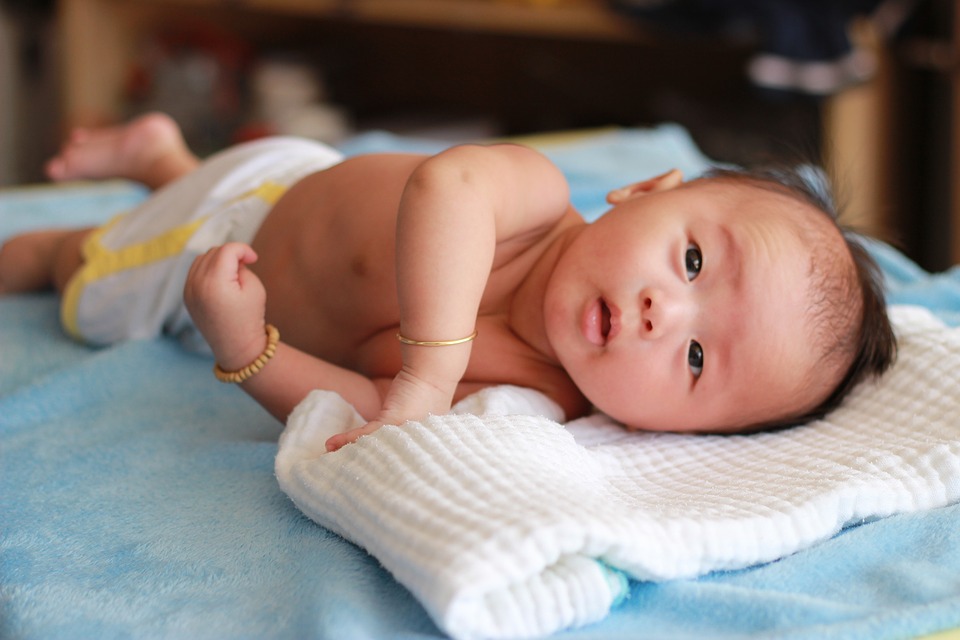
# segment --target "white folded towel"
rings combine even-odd
[[[824,420],[788,430],[744,436],[700,436],[627,432],[604,416],[596,415],[561,425],[559,408],[539,393],[514,387],[496,387],[464,400],[452,414],[385,428],[335,453],[325,454],[326,437],[364,422],[348,404],[331,392],[314,392],[292,413],[281,439],[275,468],[281,487],[307,516],[368,550],[418,598],[441,629],[456,638],[533,637],[598,620],[627,592],[626,578],[657,580],[697,576],[713,570],[741,568],[779,558],[832,536],[846,525],[902,512],[942,506],[960,499],[960,329],[947,329],[925,310],[900,307],[892,311],[901,343],[899,361],[880,382],[860,385],[843,405]]]

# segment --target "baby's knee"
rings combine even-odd
[[[82,248],[83,244],[92,229],[84,229],[71,232],[64,237],[55,255],[52,267],[52,278],[54,286],[58,292],[63,292],[73,275],[83,265]]]
[[[69,232],[55,230],[29,232],[16,236],[5,241],[0,248],[0,293],[8,294],[42,290],[50,287],[53,283],[53,266],[61,241]]]

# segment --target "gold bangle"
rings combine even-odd
[[[265,331],[267,338],[267,342],[263,351],[255,360],[245,367],[236,371],[226,371],[221,368],[219,364],[214,365],[213,370],[215,377],[220,381],[226,383],[241,383],[250,378],[261,371],[267,362],[274,356],[279,339],[279,330],[274,326],[270,324],[265,324]]]
[[[420,341],[405,337],[398,331],[396,336],[399,341],[404,344],[416,346],[438,347],[445,346],[451,346],[465,343],[473,340],[478,336],[478,331],[476,330],[471,334],[463,338],[453,340],[437,341]]]

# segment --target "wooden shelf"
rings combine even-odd
[[[629,20],[615,14],[603,2],[578,0],[544,0],[540,1],[500,0],[244,0],[238,4],[252,8],[303,15],[323,16],[372,24],[376,23],[401,26],[430,27],[470,31],[482,31],[517,35],[614,40],[634,40],[641,36],[641,30]]]
[[[580,39],[600,39],[608,41],[634,41],[643,37],[643,31],[635,22],[617,14],[603,0],[114,0],[110,3],[119,9],[127,4],[128,8],[158,6],[198,7],[234,12],[249,11],[371,24],[435,28],[452,30]]]
[[[98,124],[116,119],[122,112],[121,90],[125,71],[136,54],[137,43],[166,19],[191,16],[197,9],[227,22],[241,17],[255,15],[332,20],[359,24],[430,28],[525,36],[618,42],[642,41],[642,31],[630,20],[616,14],[601,0],[61,0],[58,4],[63,46],[63,111],[66,126]]]

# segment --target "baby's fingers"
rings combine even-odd
[[[191,270],[221,279],[233,279],[237,278],[244,265],[251,264],[257,260],[257,255],[250,246],[242,243],[235,242],[212,248],[195,260]]]
[[[218,250],[221,259],[227,263],[250,264],[257,260],[257,255],[249,244],[236,242],[232,242],[220,246]]]
[[[333,436],[327,440],[325,444],[328,452],[332,452],[337,450],[346,445],[354,442],[363,436],[374,432],[384,424],[379,421],[372,421],[363,426]]]
[[[247,245],[240,243],[227,243],[229,244],[212,248],[194,260],[188,272],[185,290],[185,295],[189,297],[205,297],[210,294],[209,287],[219,289],[224,285],[234,286],[242,290],[245,284],[248,272],[244,266],[256,261],[257,257],[255,252]]]

